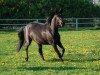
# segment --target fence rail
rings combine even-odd
[[[68,28],[75,28],[73,29],[79,30],[79,28],[87,28],[92,27],[92,28],[96,27],[100,27],[100,18],[64,18],[65,23],[65,27]],[[39,22],[43,23],[46,22],[46,19],[0,19],[0,30],[6,30],[19,29],[21,25],[22,26],[25,26],[27,23],[35,21],[35,22]]]

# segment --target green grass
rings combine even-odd
[[[40,56],[38,52],[38,48],[36,43],[34,41],[29,48],[29,61],[27,62],[25,62],[25,53],[24,46],[18,54],[15,49],[16,49],[16,45],[18,41],[17,34],[17,32],[5,31],[0,31],[0,75],[40,75],[38,74],[43,75],[99,75],[100,73],[100,30],[93,30],[75,31],[62,31],[64,30],[60,31],[61,39],[62,43],[65,48],[65,53],[63,57],[64,63],[63,63],[59,61],[57,56],[55,52],[51,46],[43,46],[43,50],[45,59],[47,61],[42,61]],[[59,49],[61,52],[60,48]]]

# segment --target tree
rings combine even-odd
[[[92,1],[90,0],[0,0],[0,18],[45,18],[49,13],[51,9],[59,8],[63,8],[64,12],[64,17],[76,17],[74,18],[81,17],[100,17],[100,6],[98,6],[94,5]]]

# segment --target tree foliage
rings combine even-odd
[[[92,3],[91,0],[0,0],[0,18],[45,18],[47,16],[51,9],[59,8],[63,8],[64,13],[64,17],[100,17],[100,6],[97,6]]]

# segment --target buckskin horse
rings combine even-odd
[[[42,60],[45,60],[43,54],[42,49],[42,45],[52,45],[60,60],[63,61],[62,57],[65,51],[65,50],[60,40],[60,34],[58,32],[58,28],[63,26],[64,24],[63,20],[61,16],[61,12],[62,14],[61,10],[55,10],[57,11],[53,12],[50,14],[48,19],[47,20],[48,22],[43,24],[39,23],[36,23],[32,22],[28,24],[24,27],[20,28],[18,32],[19,41],[16,49],[18,53],[19,52],[21,48],[25,43],[26,49],[25,47],[26,52],[26,56],[25,60],[28,61],[28,48],[30,45],[33,39],[38,45],[39,50],[38,48],[41,58],[42,56]],[[62,49],[62,53],[60,53],[57,47],[57,45]]]

